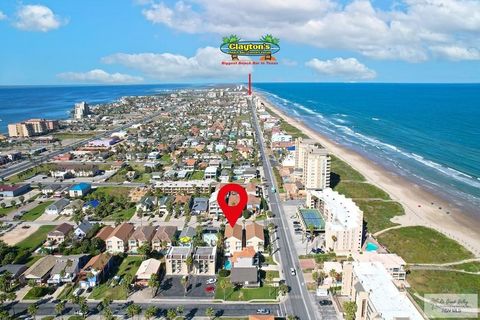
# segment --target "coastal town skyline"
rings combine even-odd
[[[39,2],[3,2],[0,6],[0,32],[6,45],[0,54],[2,65],[0,85],[131,84],[154,83],[194,83],[243,82],[247,73],[252,72],[256,82],[384,82],[433,83],[480,82],[478,71],[480,56],[478,33],[480,22],[478,16],[470,13],[479,11],[480,4],[476,1],[459,0],[431,1],[281,1],[271,1],[263,4],[247,1],[200,1],[168,2],[137,0],[107,1],[88,5],[84,2],[47,0]],[[245,40],[257,40],[267,33],[279,38],[278,66],[221,66],[220,61],[229,57],[219,51],[222,37],[234,34]]]

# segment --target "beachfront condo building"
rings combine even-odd
[[[30,119],[19,123],[13,123],[8,125],[8,132],[10,137],[28,137],[45,134],[58,129],[59,125],[57,120],[34,119]]]
[[[342,255],[347,255],[361,251],[363,236],[363,213],[359,207],[350,199],[329,188],[322,190],[308,190],[307,193],[306,205],[311,208],[315,208],[320,211],[325,221],[325,245],[327,249],[332,250],[336,253]]]
[[[79,102],[81,103],[76,103],[74,109],[74,118],[77,120],[81,120],[87,116],[90,112],[90,110],[88,104],[85,102]]]
[[[380,262],[348,262],[343,265],[342,287],[341,291],[342,295],[349,296],[351,300],[355,302],[357,307],[355,319],[359,320],[382,319],[400,319],[419,320],[423,318],[420,312],[408,297],[405,291],[400,291],[394,284],[392,277]]]
[[[312,139],[307,139],[299,138],[296,140],[295,153],[295,169],[301,169],[301,180],[307,190],[321,190],[330,187],[330,157],[328,151],[317,143]]]

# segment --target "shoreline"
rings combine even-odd
[[[269,108],[285,121],[300,130],[311,138],[317,140],[334,155],[347,163],[362,174],[368,182],[380,188],[389,194],[392,200],[399,202],[405,208],[405,215],[394,217],[392,221],[401,225],[393,228],[418,225],[432,228],[457,241],[479,258],[480,254],[480,221],[476,220],[470,215],[452,203],[426,190],[419,185],[411,182],[405,178],[387,170],[369,159],[327,138],[323,135],[310,127],[303,121],[297,120],[287,114],[261,94],[254,94]],[[447,210],[451,214],[446,214]]]

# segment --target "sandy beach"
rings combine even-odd
[[[386,191],[392,199],[402,204],[405,210],[405,216],[395,217],[392,221],[398,223],[402,226],[410,226],[419,225],[432,228],[459,242],[472,252],[475,256],[480,257],[480,222],[453,205],[404,178],[386,170],[381,166],[323,136],[310,128],[302,121],[298,121],[288,116],[263,97],[257,94],[261,101],[290,124],[296,127],[312,138],[318,141],[336,156],[349,164],[364,175],[368,182]]]

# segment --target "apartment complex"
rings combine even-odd
[[[214,180],[190,180],[188,181],[161,181],[156,183],[155,188],[159,189],[162,192],[168,194],[182,194],[180,193],[189,194],[193,194],[197,192],[200,193],[210,193]]]
[[[74,117],[76,120],[80,120],[86,117],[90,112],[90,110],[88,104],[85,102],[79,102],[81,103],[76,103],[74,109]]]
[[[200,275],[209,275],[214,276],[216,269],[216,247],[197,247],[193,255],[193,274]]]
[[[357,309],[355,319],[359,320],[382,319],[400,319],[419,320],[424,318],[422,316],[408,297],[405,292],[401,291],[394,285],[392,277],[380,262],[350,262],[344,264],[342,283],[342,295],[346,295],[357,304]]]
[[[295,143],[295,169],[300,170],[301,172],[301,180],[307,190],[309,189],[318,190],[324,189],[330,186],[330,157],[328,151],[317,143],[312,139],[308,139],[298,138]]]
[[[59,126],[58,120],[34,119],[30,119],[23,122],[17,123],[13,123],[8,125],[8,132],[10,137],[30,137],[45,134],[52,131],[57,130]]]
[[[350,199],[329,188],[322,190],[309,190],[307,193],[306,205],[311,208],[315,208],[319,210],[325,220],[325,236],[326,248],[333,250],[336,254],[343,254],[347,255],[353,253],[361,251],[363,236],[363,213],[357,205]]]
[[[225,256],[233,256],[234,253],[242,251],[243,248],[247,247],[251,247],[257,252],[263,252],[264,250],[265,239],[263,226],[255,222],[251,222],[246,224],[245,228],[241,225],[237,223],[232,228],[228,223],[225,228],[225,233],[224,248]]]

